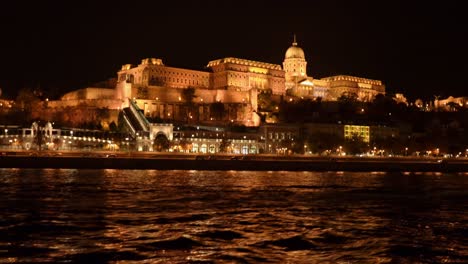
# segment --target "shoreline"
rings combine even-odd
[[[403,172],[468,172],[468,161],[452,159],[442,160],[392,159],[388,158],[374,159],[323,158],[317,159],[261,159],[235,160],[223,159],[211,160],[207,159],[199,160],[195,159],[191,156],[186,158],[170,158],[162,156],[158,158],[126,157],[71,157],[49,156],[2,156],[0,159],[0,168],[30,168],[73,169],[117,169],[140,170],[216,170],[225,171],[229,170],[244,171],[354,171],[370,172],[375,171],[390,172],[394,171]]]

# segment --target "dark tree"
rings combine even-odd
[[[195,92],[195,88],[191,87],[188,88],[184,89],[183,89],[181,93],[182,100],[188,105],[192,105],[194,100],[196,97]]]
[[[195,89],[192,87],[188,87],[190,88],[183,89],[181,93],[182,100],[183,100],[187,108],[186,122],[188,123],[188,122],[193,115],[194,106],[194,102],[193,102],[196,97],[195,93]]]
[[[223,119],[225,115],[225,108],[223,103],[219,102],[215,102],[210,105],[210,109],[211,117],[215,119],[216,120],[223,120]]]
[[[366,152],[368,148],[368,144],[362,140],[363,139],[356,134],[352,138],[345,140],[344,145],[344,151],[345,151],[350,154],[354,155],[355,154],[360,154]]]
[[[38,127],[37,132],[35,133],[37,133],[34,140],[35,140],[36,145],[38,146],[38,150],[41,151],[42,149],[42,145],[44,141],[44,137],[42,128]]]
[[[185,139],[181,139],[179,142],[179,144],[180,146],[183,151],[184,152],[189,151],[190,143],[191,145],[190,141],[189,141]]]
[[[356,93],[352,93],[344,92],[338,99],[339,110],[342,117],[348,118],[352,116],[353,114],[357,112],[357,104],[358,102]]]
[[[102,121],[104,119],[108,119],[110,116],[110,111],[108,107],[104,107],[106,108],[97,108],[96,111],[96,115],[97,121]]]
[[[112,121],[109,125],[110,132],[111,131],[118,131],[118,127],[114,121]]]
[[[321,133],[314,133],[308,137],[307,142],[309,149],[314,153],[322,153],[327,150],[332,150],[337,148],[338,146],[343,145],[344,142],[342,137],[338,136],[337,134]]]
[[[223,138],[220,144],[219,148],[219,152],[227,152],[228,147],[231,145],[231,141],[226,139],[227,138]]]
[[[258,108],[261,111],[273,111],[274,107],[274,104],[272,98],[272,93],[271,89],[268,89],[258,94],[257,98]]]
[[[32,118],[32,113],[39,110],[41,107],[41,103],[40,99],[32,89],[24,88],[19,91],[15,101],[16,110],[20,111],[22,114],[22,122],[29,122]]]
[[[147,99],[149,98],[149,94],[148,87],[144,86],[139,86],[137,89],[137,97],[141,99]]]
[[[164,151],[168,150],[170,146],[170,142],[165,135],[161,134],[158,134],[154,140],[154,147],[156,151]]]

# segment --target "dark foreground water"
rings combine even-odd
[[[365,173],[213,171],[160,171],[90,170],[56,169],[50,170],[0,169],[0,263],[18,262],[147,263],[468,263],[468,173],[454,174],[426,173]]]

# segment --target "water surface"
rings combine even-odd
[[[0,263],[19,262],[154,263],[468,263],[468,174],[414,173],[299,172],[201,171],[35,169],[0,169]]]

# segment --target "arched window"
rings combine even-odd
[[[207,153],[207,145],[206,144],[202,144],[200,150],[201,153]]]
[[[243,145],[245,146],[242,146],[242,154],[246,155],[247,153],[248,155],[248,151],[249,149],[247,145]]]
[[[215,146],[214,145],[210,145],[209,148],[209,153],[215,153]]]
[[[199,147],[197,143],[193,143],[192,146],[192,152],[197,153],[199,151]]]
[[[252,145],[250,148],[250,154],[257,154],[257,149],[255,145]]]
[[[239,146],[238,145],[234,145],[233,149],[233,153],[236,154],[240,154]]]

